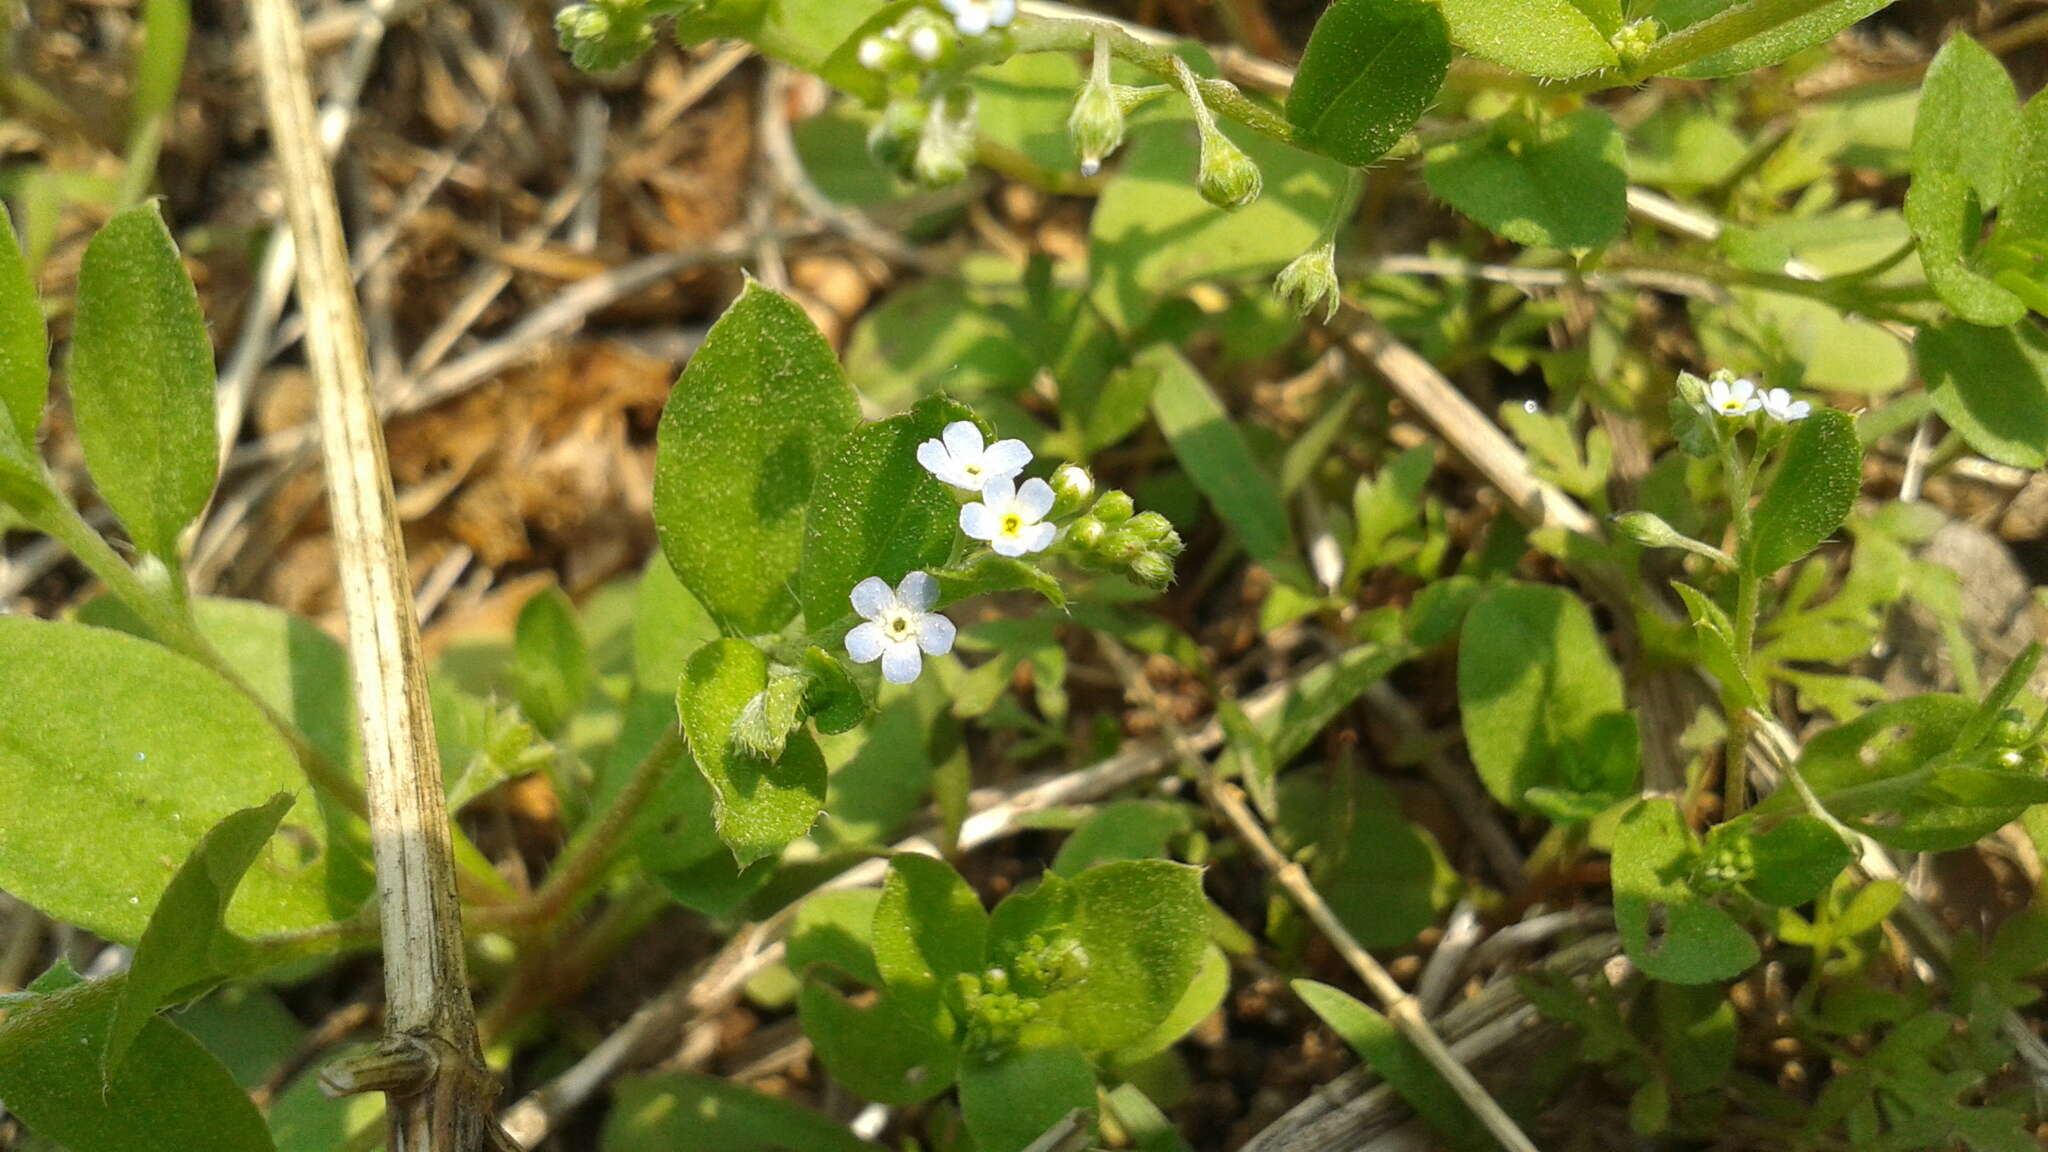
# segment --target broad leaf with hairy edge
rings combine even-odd
[[[1336,0],[1318,20],[1287,98],[1286,115],[1312,147],[1351,166],[1365,166],[1384,156],[1415,123],[1435,97],[1447,73],[1452,50],[1441,11],[1422,0]]]
[[[1487,591],[1468,612],[1459,646],[1458,691],[1464,732],[1473,762],[1488,789],[1501,803],[1520,808],[1530,787],[1563,783],[1563,757],[1583,740],[1598,717],[1625,708],[1621,678],[1585,605],[1568,590],[1550,585],[1508,583]]]
[[[877,970],[889,990],[922,1003],[952,991],[956,975],[981,973],[986,959],[988,916],[974,890],[946,862],[917,854],[900,854],[892,859],[872,928],[872,942]]]
[[[878,1146],[858,1140],[841,1123],[801,1105],[712,1077],[667,1073],[625,1079],[617,1086],[599,1146],[605,1152],[879,1152]]]
[[[815,632],[851,615],[850,591],[864,579],[879,576],[893,587],[911,570],[933,570],[947,560],[958,537],[958,506],[950,488],[925,469],[915,457],[920,443],[938,438],[946,426],[959,420],[979,424],[969,409],[948,397],[932,397],[918,403],[910,412],[857,428],[840,441],[817,479],[807,514],[799,589],[806,625]]]
[[[2030,327],[1995,330],[1964,324],[1950,324],[1922,329],[1915,346],[1922,374],[1937,411],[1974,449],[2007,465],[2036,470],[2048,464],[2048,336]]]
[[[1622,818],[1614,837],[1612,873],[1618,927],[1630,959],[1651,978],[1679,984],[1699,984],[1732,978],[1755,964],[1760,954],[1754,939],[1726,911],[1692,888],[1689,879],[1698,848],[1673,802],[1662,798],[1642,800]]]
[[[2037,93],[2024,107],[2019,148],[2010,168],[2010,188],[2001,208],[2000,232],[2021,240],[2048,245],[2048,93]]]
[[[1093,867],[1065,883],[1070,912],[1056,933],[1077,943],[1082,961],[1079,983],[1055,987],[1045,999],[1045,1018],[1058,1025],[1085,1052],[1103,1052],[1121,1048],[1148,1036],[1173,1011],[1197,973],[1206,941],[1206,908],[1199,869],[1166,861],[1118,861]]]
[[[6,836],[0,836],[0,886],[51,915],[120,942],[135,942],[178,866],[209,827],[233,813],[305,786],[290,748],[254,704],[213,672],[162,647],[121,633],[78,624],[0,618],[0,666],[9,670],[6,692],[0,694],[0,810],[8,813]],[[336,885],[325,833],[309,806],[290,820],[291,835],[276,838],[242,884],[227,913],[227,926],[243,936],[309,928],[352,913],[359,888]]]
[[[752,281],[715,325],[674,388],[660,420],[654,493],[655,517],[663,549],[679,579],[731,634],[762,633],[782,627],[797,611],[794,587],[803,544],[804,512],[815,480],[840,438],[857,423],[857,402],[831,349],[800,306]]]
[[[2020,137],[2021,118],[2014,84],[2000,61],[1967,35],[1958,33],[1947,40],[1929,67],[1921,88],[1920,104],[1913,131],[1911,163],[1915,181],[1935,173],[1951,173],[1977,194],[1979,205],[1986,211],[2000,203],[2008,187],[2008,169]]]
[[[1792,907],[1811,900],[1827,888],[1841,872],[1855,860],[1857,851],[1821,818],[1803,812],[1786,818],[1749,837],[1756,875],[1744,885],[1750,893],[1763,902],[1778,907]]]
[[[1441,7],[1452,40],[1475,56],[1531,75],[1556,79],[1570,78],[1617,65],[1618,59],[1608,39],[1593,19],[1571,0],[1442,0]]]
[[[1722,51],[1705,56],[1673,71],[1670,75],[1700,79],[1734,76],[1780,62],[1797,53],[1821,44],[1862,19],[1890,5],[1895,0],[1836,0],[1802,16],[1787,21],[1768,31],[1744,40]]]
[[[1402,1036],[1385,1016],[1335,987],[1304,979],[1292,982],[1293,990],[1378,1076],[1392,1086],[1451,1148],[1480,1150],[1494,1148],[1483,1127],[1424,1055]]]
[[[800,994],[799,1008],[804,1031],[833,1078],[866,1100],[903,1107],[930,1099],[954,1084],[958,1057],[952,1038],[933,1028],[930,1018],[886,993],[867,1006],[858,1005],[820,980],[807,980]]]
[[[123,977],[79,984],[11,1008],[0,1030],[0,1094],[9,1110],[35,1133],[74,1152],[136,1152],[139,1148],[178,1152],[272,1152],[274,1145],[262,1117],[225,1067],[187,1034],[158,1018],[145,1019],[120,1068],[103,1078],[99,1038],[106,1034],[122,995]]]
[[[1757,506],[1753,515],[1750,566],[1759,576],[1774,573],[1808,554],[1839,529],[1851,510],[1861,487],[1862,451],[1852,416],[1832,409],[1819,409],[1796,425],[1775,478]]]
[[[1097,1096],[1095,1073],[1084,1055],[1073,1047],[1018,1047],[991,1060],[967,1059],[960,1068],[960,1104],[963,1118],[979,1152],[1022,1152],[1072,1113],[1093,1111]]]
[[[741,867],[777,853],[810,830],[823,809],[828,773],[821,753],[807,731],[792,732],[781,757],[772,763],[733,745],[733,725],[749,700],[767,684],[767,658],[753,645],[737,639],[721,639],[704,646],[690,660],[678,696],[678,711],[693,759],[713,793],[713,811],[718,834]]]
[[[68,377],[78,436],[96,486],[139,548],[170,561],[176,558],[178,535],[206,507],[218,474],[212,345],[196,292],[156,206],[152,202],[118,214],[89,243],[81,265]]]
[[[939,607],[945,607],[975,596],[1012,591],[1036,592],[1055,607],[1064,608],[1066,603],[1063,589],[1058,580],[1038,567],[1021,559],[986,554],[960,568],[942,569],[933,573],[940,585]]]
[[[1940,300],[1965,321],[1988,327],[2002,327],[2020,322],[2027,315],[2027,307],[2021,298],[1973,266],[1971,260],[1982,225],[1982,214],[1972,202],[1963,175],[1939,169],[1916,175],[1906,198],[1905,215],[1914,232],[1923,269]]]
[[[1626,222],[1626,153],[1622,138],[1605,112],[1589,107],[1537,126],[1520,119],[1504,119],[1485,132],[1443,145],[1429,152],[1424,176],[1433,194],[1493,232],[1519,244],[1574,249],[1597,248],[1618,238]]]
[[[238,885],[294,801],[290,794],[280,794],[263,805],[232,814],[209,830],[169,883],[139,941],[108,1028],[103,1058],[106,1079],[110,1084],[158,1008],[189,998],[243,965],[246,945],[226,930],[223,917]]]
[[[0,405],[21,447],[33,448],[48,392],[49,368],[47,333],[35,286],[7,212],[0,208]]]
[[[1275,484],[1259,466],[1235,424],[1202,376],[1174,347],[1157,344],[1137,356],[1135,369],[1156,374],[1151,403],[1154,416],[1185,470],[1254,558],[1268,565],[1291,554],[1288,512]]]

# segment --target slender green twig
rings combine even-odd
[[[1754,566],[1750,501],[1756,476],[1753,468],[1744,463],[1734,430],[1716,429],[1721,440],[1722,458],[1730,489],[1731,513],[1736,539],[1737,604],[1733,614],[1735,659],[1741,676],[1749,677],[1757,622],[1760,581]],[[1724,747],[1724,820],[1738,815],[1746,808],[1748,791],[1747,754],[1751,724],[1750,709],[1739,701],[1740,687],[1731,684],[1723,692],[1728,731]]]

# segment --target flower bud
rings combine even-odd
[[[1644,511],[1632,511],[1615,516],[1612,521],[1616,529],[1622,536],[1648,547],[1678,547],[1687,540],[1658,515]]]
[[[905,35],[905,44],[911,56],[926,65],[937,64],[945,54],[949,44],[937,27],[927,25],[914,28]]]
[[[559,46],[570,54],[573,64],[580,70],[593,73],[613,71],[630,63],[652,46],[654,37],[642,4],[631,0],[598,0],[598,2],[573,4],[561,10],[555,19]]]
[[[1106,534],[1106,528],[1100,520],[1092,516],[1086,516],[1075,521],[1068,530],[1068,540],[1075,547],[1084,551],[1091,551],[1098,547]]]
[[[896,97],[889,102],[880,118],[870,130],[867,141],[870,154],[879,165],[905,178],[910,178],[912,164],[924,135],[929,109],[924,101],[910,97]]]
[[[1091,76],[1079,95],[1069,117],[1068,129],[1083,175],[1092,176],[1099,172],[1103,160],[1116,151],[1124,142],[1125,118],[1122,102],[1109,80],[1109,55],[1105,37],[1098,36]]]
[[[1173,566],[1169,559],[1154,552],[1147,552],[1136,557],[1129,566],[1130,575],[1137,583],[1154,590],[1163,589],[1172,582],[1174,574]]]
[[[1212,123],[1201,134],[1201,156],[1197,182],[1203,197],[1217,207],[1232,211],[1244,208],[1258,199],[1262,191],[1262,174],[1256,163]]]
[[[966,177],[975,155],[975,99],[971,89],[956,87],[931,106],[912,165],[913,174],[918,182],[928,187],[943,187],[958,183]]]
[[[1054,518],[1064,517],[1080,510],[1093,495],[1095,488],[1094,480],[1087,470],[1075,464],[1067,463],[1056,470],[1050,482],[1056,497],[1050,515]]]
[[[1134,501],[1128,494],[1120,490],[1110,490],[1102,495],[1096,502],[1091,514],[1105,525],[1118,525],[1131,518],[1135,511]]]
[[[1294,307],[1297,313],[1306,317],[1322,306],[1325,323],[1334,316],[1340,304],[1341,292],[1334,262],[1335,248],[1333,241],[1323,241],[1298,257],[1283,269],[1275,280],[1275,292]]]
[[[899,71],[904,63],[904,47],[895,40],[884,36],[871,36],[862,41],[857,52],[858,63],[868,70],[886,75]]]
[[[1126,523],[1121,532],[1146,545],[1156,545],[1174,534],[1173,526],[1161,513],[1148,511],[1135,516]]]
[[[800,671],[777,665],[771,668],[766,686],[744,705],[731,730],[732,743],[746,752],[771,761],[781,757],[789,735],[802,721],[801,709],[808,680]]]
[[[1662,24],[1653,17],[1634,21],[1621,28],[1611,39],[1611,45],[1624,71],[1633,74],[1636,67],[1664,36],[1665,30]]]

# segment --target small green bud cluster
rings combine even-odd
[[[1993,729],[1990,739],[1991,745],[1998,750],[1995,759],[2001,769],[2039,776],[2048,773],[2048,748],[2043,745],[2044,727],[2048,727],[2048,718],[2031,724],[2019,709],[2005,709]]]
[[[610,72],[631,63],[651,47],[654,41],[653,29],[647,17],[646,6],[641,0],[595,0],[569,5],[558,12],[555,22],[559,44],[579,70],[590,72]]]
[[[1038,1017],[1043,1007],[1039,1001],[1012,990],[1006,971],[999,968],[989,970],[978,977],[971,974],[962,974],[957,979],[965,1014],[966,1047],[992,1061],[998,1058],[1016,1045],[1026,1027]]]
[[[976,100],[972,89],[958,84],[931,100],[915,94],[900,94],[892,98],[869,134],[868,147],[875,160],[904,178],[928,187],[947,187],[964,179],[973,162],[976,145]]]
[[[862,40],[857,49],[857,59],[862,66],[890,80],[914,76],[948,65],[958,53],[959,37],[952,23],[926,8],[913,8],[894,24],[880,32]]]
[[[1069,939],[1051,939],[1041,934],[1033,934],[1027,940],[1023,951],[1014,962],[1019,985],[1040,997],[1080,983],[1086,977],[1087,961],[1085,952],[1078,943]]]
[[[1119,489],[1103,493],[1091,510],[1068,527],[1066,539],[1070,551],[1083,566],[1109,571],[1122,571],[1144,587],[1160,589],[1172,582],[1175,561],[1185,546],[1170,521],[1157,512],[1136,513],[1133,498]]]
[[[1724,835],[1718,827],[1709,837],[1694,867],[1694,883],[1705,891],[1720,891],[1751,880],[1756,876],[1756,864],[1750,837],[1741,829]]]
[[[1635,67],[1644,60],[1665,34],[1664,26],[1654,18],[1644,18],[1629,23],[1615,33],[1610,42],[1624,71],[1633,73]]]
[[[1299,315],[1307,317],[1321,307],[1325,323],[1334,316],[1341,302],[1341,289],[1335,265],[1335,241],[1325,239],[1287,265],[1276,278],[1275,291],[1281,298],[1291,304]]]

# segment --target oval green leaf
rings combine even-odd
[[[1499,122],[1491,130],[1435,148],[1428,155],[1425,177],[1432,192],[1462,213],[1505,238],[1524,245],[1576,249],[1600,248],[1619,236],[1626,222],[1626,150],[1612,120],[1599,109],[1585,108],[1538,127],[1518,118]]]
[[[1861,485],[1862,450],[1852,417],[1834,409],[1820,409],[1796,425],[1775,478],[1754,512],[1750,566],[1758,575],[1769,575],[1804,557],[1840,528],[1852,509]]]
[[[1943,45],[1925,75],[1912,137],[1911,166],[1916,179],[1935,173],[1949,173],[1975,192],[1985,211],[1999,204],[2007,187],[2007,171],[2020,137],[2021,119],[2014,83],[1999,60],[1967,35],[1958,32]]]
[[[1976,450],[2004,464],[2035,470],[2048,464],[2048,336],[2030,327],[1995,329],[1954,323],[1923,329],[1915,345],[1921,373],[1938,412]]]
[[[1755,964],[1760,954],[1755,941],[1727,912],[1693,889],[1688,880],[1697,848],[1674,803],[1663,798],[1642,801],[1624,815],[1615,833],[1612,870],[1617,925],[1630,959],[1651,978],[1679,984],[1699,984],[1732,978]]]
[[[209,827],[233,813],[304,785],[290,748],[252,702],[209,670],[152,643],[105,629],[27,619],[0,619],[0,666],[9,669],[8,690],[0,696],[0,809],[9,813],[7,836],[0,837],[0,886],[51,915],[120,942],[136,942],[176,869]],[[290,835],[276,838],[242,884],[227,913],[228,928],[246,936],[312,927],[354,912],[332,888],[325,833],[313,805],[305,806],[286,823]]]
[[[839,440],[857,421],[857,402],[829,345],[797,304],[752,282],[714,326],[674,388],[660,420],[654,493],[655,519],[662,546],[676,575],[729,634],[756,634],[781,628],[798,610],[792,591],[803,547],[804,513],[816,477]]]
[[[1352,166],[1367,166],[1385,155],[1415,123],[1435,97],[1447,73],[1451,52],[1445,20],[1437,8],[1420,0],[1336,0],[1318,20],[1287,98],[1286,117],[1300,130],[1303,141],[1319,151]]]
[[[1608,39],[1591,17],[1570,0],[1442,0],[1441,6],[1451,39],[1473,55],[1534,76],[1563,80],[1617,65],[1618,59]]]
[[[1584,741],[1598,717],[1625,708],[1621,678],[1585,605],[1571,592],[1553,585],[1504,584],[1484,594],[1468,612],[1459,649],[1458,690],[1463,726],[1472,760],[1487,788],[1501,803],[1520,808],[1530,787],[1564,784],[1564,755]]]
[[[133,207],[115,217],[90,241],[82,261],[68,379],[79,439],[96,486],[138,547],[167,560],[176,558],[179,532],[200,514],[211,496],[217,473],[213,350],[196,292],[155,204]]]
[[[0,403],[21,447],[33,448],[48,393],[49,369],[47,333],[34,282],[7,212],[0,209]]]
[[[968,1059],[960,1067],[960,1103],[962,1116],[979,1152],[1022,1152],[1074,1112],[1092,1112],[1096,1101],[1096,1077],[1086,1057],[1073,1047],[1018,1048],[991,1061]]]
[[[1256,461],[1236,425],[1199,372],[1173,346],[1162,344],[1147,349],[1135,360],[1135,369],[1155,374],[1151,408],[1160,427],[1187,473],[1254,558],[1268,565],[1287,557],[1291,550],[1288,512],[1275,484]]]
[[[733,726],[749,700],[767,684],[767,659],[759,650],[742,640],[720,639],[705,646],[690,659],[678,696],[678,711],[692,757],[711,790],[716,831],[741,867],[777,853],[810,830],[823,809],[828,773],[821,752],[807,731],[792,732],[779,759],[772,762],[736,747],[732,740]]]

